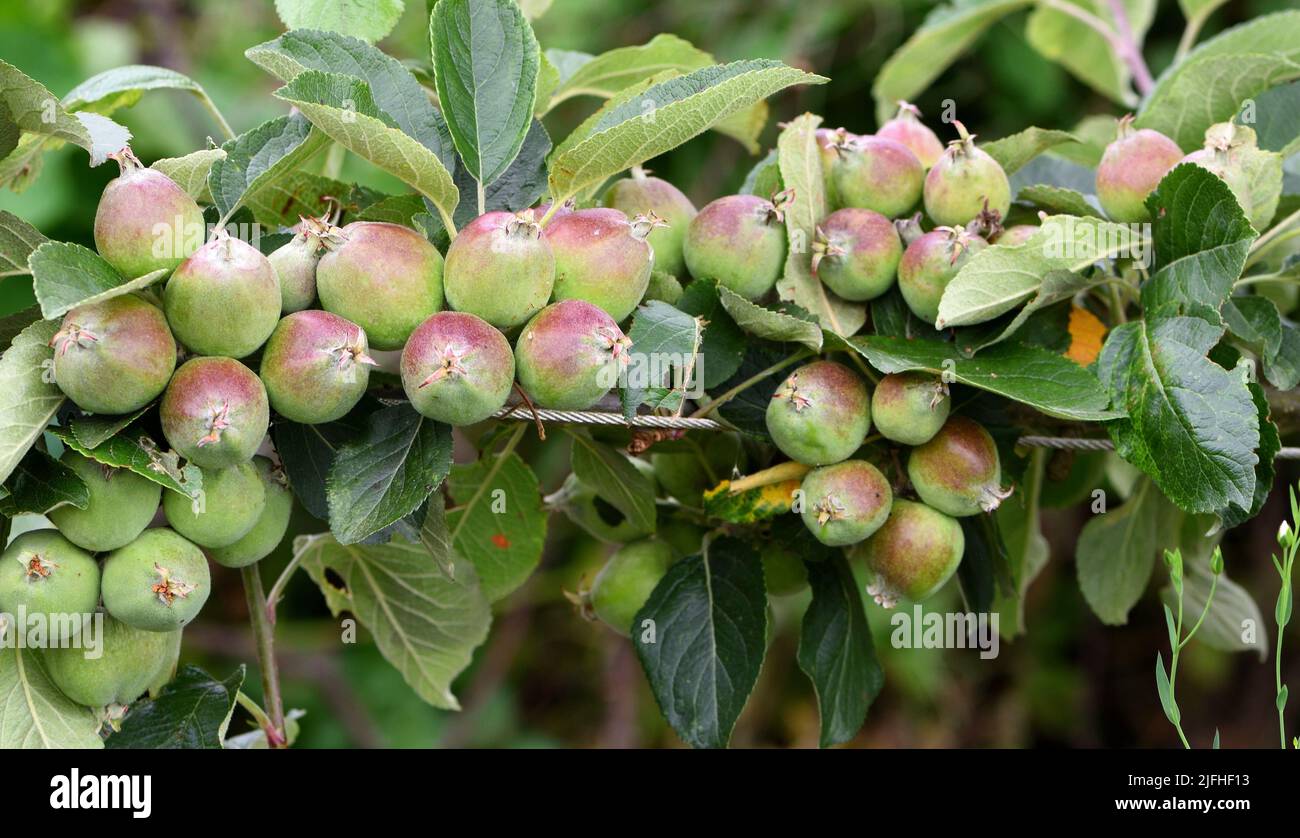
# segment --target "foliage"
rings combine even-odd
[[[1269,497],[1282,438],[1273,402],[1300,384],[1300,336],[1291,311],[1257,292],[1266,281],[1296,282],[1294,258],[1272,258],[1300,226],[1296,165],[1300,125],[1277,115],[1294,107],[1300,11],[1245,22],[1190,49],[1153,80],[1141,54],[1154,3],[1110,3],[1093,24],[1031,0],[974,0],[936,9],[880,70],[873,85],[878,122],[892,116],[896,99],[917,98],[1003,17],[1028,11],[1028,44],[1119,107],[1137,108],[1136,126],[1162,130],[1190,153],[1212,126],[1235,121],[1257,125],[1247,200],[1203,166],[1178,165],[1147,198],[1152,223],[1128,226],[1101,217],[1094,174],[1109,128],[1030,128],[980,145],[1012,176],[1014,205],[1004,222],[1038,227],[1021,243],[994,243],[965,262],[944,291],[936,323],[921,322],[894,292],[870,301],[841,300],[820,281],[807,253],[830,209],[816,114],[783,114],[777,139],[745,179],[747,192],[794,194],[782,217],[788,255],[775,294],[754,302],[704,278],[672,277],[680,297],[645,300],[625,326],[632,356],[676,359],[658,379],[621,383],[610,415],[715,418],[743,454],[717,468],[704,453],[698,507],[652,468],[648,454],[706,450],[704,436],[548,425],[536,459],[520,453],[529,427],[500,421],[458,430],[418,414],[386,368],[373,375],[370,394],[340,419],[313,427],[274,418],[270,439],[300,506],[317,521],[293,542],[293,561],[267,597],[257,567],[245,575],[266,707],[247,698],[242,670],[220,681],[191,666],[104,733],[109,747],[237,747],[226,730],[238,704],[257,720],[262,745],[286,745],[299,725],[275,687],[274,608],[297,569],[305,570],[334,616],[355,618],[413,693],[436,709],[460,710],[457,682],[490,634],[494,604],[525,592],[542,565],[550,513],[562,510],[601,540],[664,539],[684,524],[704,533],[661,578],[637,614],[630,640],[664,720],[692,747],[727,747],[768,655],[774,581],[765,570],[773,544],[795,552],[810,591],[795,657],[815,696],[823,748],[854,740],[886,683],[854,554],[787,529],[806,467],[781,461],[763,417],[780,380],[818,354],[870,378],[914,372],[935,376],[995,436],[1016,501],[963,522],[967,553],[958,580],[973,609],[1017,615],[1009,634],[1021,633],[1026,592],[1049,559],[1041,521],[1044,461],[1015,448],[1019,437],[1046,433],[1111,440],[1119,458],[1140,472],[1124,501],[1086,524],[1077,544],[1078,593],[1104,624],[1124,624],[1149,587],[1158,550],[1196,525],[1222,532],[1259,515]],[[274,4],[289,31],[246,50],[247,59],[275,79],[273,117],[239,134],[153,162],[224,225],[259,224],[278,245],[302,214],[397,222],[418,230],[443,253],[481,212],[550,206],[536,217],[543,226],[568,202],[595,207],[608,183],[712,130],[758,154],[772,96],[831,80],[772,59],[722,61],[671,34],[596,55],[540,47],[529,9],[509,0],[439,0],[427,18],[429,55],[404,63],[376,46],[402,18],[403,2],[327,4],[281,0]],[[82,244],[52,240],[14,215],[0,211],[0,279],[30,275],[37,308],[4,321],[0,379],[0,512],[7,518],[85,503],[86,487],[57,460],[64,447],[200,499],[202,473],[160,446],[153,405],[123,417],[89,417],[67,402],[49,373],[60,318],[74,308],[130,293],[152,296],[165,271],[129,278]],[[42,156],[70,142],[98,165],[130,137],[110,116],[161,90],[183,91],[227,124],[200,83],[162,67],[130,66],[93,76],[60,100],[19,68],[0,61],[0,182],[17,191],[38,179]],[[1165,552],[1174,604],[1165,606],[1171,653],[1156,660],[1159,703],[1186,745],[1175,690],[1181,651],[1198,631],[1210,643],[1217,622],[1258,608],[1212,553],[1207,592],[1178,549]],[[27,697],[0,706],[3,746],[99,745],[96,717],[62,696],[35,656],[0,648],[0,692]],[[859,452],[906,492],[899,447],[874,434]],[[1283,538],[1276,655],[1290,614],[1295,535]],[[1070,351],[1078,311],[1106,335],[1098,354]],[[571,475],[549,496],[537,460],[558,450]],[[350,182],[342,159],[385,174],[388,189]],[[556,111],[586,105],[577,127],[562,136]],[[1184,599],[1200,606],[1199,619],[1183,634]],[[1190,13],[1197,30],[1213,9],[1200,4]],[[1287,696],[1278,668],[1278,716]]]

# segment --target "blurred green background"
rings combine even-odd
[[[552,517],[544,565],[527,585],[498,605],[492,635],[455,689],[466,709],[460,714],[437,712],[419,701],[363,634],[356,646],[340,646],[340,628],[305,575],[296,577],[281,608],[278,630],[287,707],[303,708],[301,746],[650,746],[679,744],[659,716],[628,642],[578,616],[562,596],[591,578],[612,548],[589,539],[560,515]],[[1029,633],[987,664],[972,653],[892,650],[884,612],[871,608],[888,682],[856,744],[882,746],[1174,746],[1177,742],[1159,708],[1152,676],[1154,654],[1166,641],[1158,599],[1145,597],[1124,628],[1106,628],[1087,610],[1075,581],[1071,551],[1086,509],[1049,513],[1043,520],[1053,559],[1032,588],[1026,608]],[[831,77],[832,84],[790,90],[773,100],[773,123],[810,109],[858,133],[875,129],[870,85],[879,66],[932,9],[930,0],[710,0],[556,0],[534,27],[543,46],[593,52],[644,42],[659,32],[673,32],[724,60],[771,56]],[[104,0],[8,0],[0,5],[0,55],[60,95],[91,74],[128,63],[158,64],[183,72],[203,84],[238,133],[284,111],[269,94],[278,84],[244,58],[243,51],[281,32],[271,0]],[[998,138],[1031,125],[1069,128],[1085,115],[1117,110],[1025,44],[1021,13],[996,25],[971,54],[942,75],[917,104],[931,117],[945,98],[957,100],[960,118],[983,138]],[[1205,746],[1218,725],[1225,747],[1276,744],[1271,660],[1216,653],[1194,643],[1185,655],[1178,693],[1192,742]],[[803,596],[776,601],[778,634],[734,741],[741,746],[816,746],[817,714],[813,692],[794,661]],[[51,238],[90,244],[95,202],[116,167],[89,168],[83,150],[69,147],[48,155],[40,179],[23,194],[0,192],[0,206],[25,218]],[[197,103],[182,94],[154,93],[114,117],[133,130],[135,151],[145,162],[202,148],[217,129]],[[238,574],[215,567],[215,590],[202,619],[187,631],[184,657],[223,677],[237,662],[254,660]],[[648,165],[702,204],[738,187],[753,160],[736,142],[711,133]],[[1282,510],[1278,491],[1258,520],[1232,533],[1224,546],[1230,572],[1270,615],[1277,580],[1268,558]],[[1157,75],[1172,57],[1184,23],[1174,0],[1161,0],[1145,53]],[[425,0],[407,0],[406,15],[382,48],[399,58],[426,58]],[[562,442],[531,443],[523,455],[535,465],[546,492],[557,489],[569,458]],[[1288,0],[1234,0],[1214,15],[1204,35],[1263,13],[1295,5]],[[560,137],[596,105],[589,99],[569,101],[547,120],[553,137]],[[0,282],[0,315],[31,304],[30,285],[19,277]],[[385,175],[351,158],[343,176],[393,191],[406,191]],[[269,581],[287,561],[287,546],[264,564]],[[324,528],[300,510],[295,527],[302,533]],[[951,585],[934,608],[959,605]],[[1283,470],[1280,487],[1298,478],[1293,467]]]

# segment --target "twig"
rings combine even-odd
[[[254,564],[240,569],[245,589],[250,621],[257,649],[257,655],[262,677],[264,699],[271,724],[266,729],[268,744],[273,748],[284,748],[287,742],[285,731],[284,712],[274,646],[274,626],[268,618],[267,602],[258,566]]]
[[[1144,59],[1133,38],[1131,28],[1119,0],[1110,0],[1109,6],[1116,20],[1118,31],[1110,26],[1100,18],[1067,0],[1043,0],[1045,5],[1082,22],[1103,36],[1108,42],[1115,53],[1125,62],[1133,76],[1136,88],[1141,95],[1146,95],[1154,88],[1154,80]]]
[[[1123,0],[1109,0],[1109,6],[1121,45],[1120,55],[1128,64],[1134,77],[1135,84],[1140,94],[1146,96],[1154,87],[1154,80],[1141,52],[1131,26]]]
[[[785,368],[808,357],[812,354],[809,350],[802,350],[763,370],[732,388],[711,401],[706,405],[693,413],[690,418],[698,418],[705,417],[719,407],[732,399],[740,393]]]
[[[514,388],[531,413],[537,429],[539,440],[546,440],[545,428],[535,406],[529,397],[519,384],[516,381]]]

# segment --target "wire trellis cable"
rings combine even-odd
[[[566,411],[546,409],[531,410],[522,404],[501,409],[494,418],[504,420],[553,422],[563,424],[602,425],[671,430],[700,430],[715,431],[726,430],[728,426],[716,420],[705,418],[641,415],[627,419],[620,413],[604,411]],[[1018,439],[1018,444],[1026,447],[1091,451],[1113,451],[1114,445],[1109,439],[1026,435]],[[1276,455],[1276,459],[1300,459],[1300,447],[1282,447]]]

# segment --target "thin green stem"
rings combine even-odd
[[[1201,29],[1208,18],[1208,14],[1203,13],[1194,15],[1188,19],[1175,53],[1174,64],[1178,64],[1194,46]]]
[[[1171,706],[1178,708],[1175,695],[1177,670],[1180,653],[1183,644],[1180,639],[1178,644],[1172,648],[1169,679],[1169,697]],[[1183,612],[1183,596],[1180,588],[1178,599],[1175,638],[1182,638]],[[1174,722],[1177,733],[1185,749],[1190,750],[1190,745],[1181,726],[1181,715],[1179,712],[1179,720]]]
[[[284,748],[287,743],[278,667],[275,656],[274,641],[274,627],[267,614],[267,602],[258,565],[254,564],[241,569],[241,575],[245,589],[251,627],[253,632],[262,679],[264,698],[270,723],[266,730],[268,744],[273,748]]]
[[[274,625],[276,621],[276,612],[278,604],[281,599],[289,581],[300,567],[301,561],[301,554],[295,552],[291,560],[285,567],[268,593],[267,598],[266,612],[269,620]]]
[[[1208,613],[1215,593],[1217,588],[1218,574],[1214,574],[1212,578],[1210,590],[1204,607],[1198,619],[1189,632],[1186,637],[1181,640],[1179,644],[1179,649],[1183,648],[1193,637],[1197,632]]]
[[[1250,248],[1245,265],[1246,269],[1254,264],[1270,249],[1280,243],[1300,234],[1300,229],[1288,232],[1290,227],[1300,221],[1300,210],[1297,210],[1283,219],[1266,232],[1256,239]]]
[[[1124,302],[1118,285],[1113,284],[1109,285],[1110,305],[1112,314],[1119,324],[1123,324],[1127,322]]]
[[[1283,626],[1278,628],[1275,649],[1275,683],[1276,695],[1279,700],[1283,689],[1281,664],[1284,634]],[[1277,707],[1279,727],[1280,747],[1286,751],[1286,729],[1284,707]],[[1275,700],[1275,704],[1280,703]]]
[[[252,716],[260,728],[266,730],[271,724],[270,718],[260,705],[253,699],[241,690],[236,693],[236,701],[242,707]]]
[[[563,206],[570,196],[565,196],[562,198],[552,196],[551,204],[547,211],[539,221],[539,226],[544,228],[561,206]]]
[[[690,418],[699,418],[706,417],[716,409],[732,399],[745,390],[779,371],[812,355],[810,350],[802,350],[763,370],[720,395],[693,413]]]
[[[199,98],[203,105],[217,123],[226,140],[233,139],[237,136],[229,124],[216,106],[212,99],[205,93]]]
[[[849,356],[865,377],[869,379],[874,386],[880,384],[880,377],[870,368],[856,351],[850,351]]]
[[[477,201],[478,213],[480,216],[486,213],[486,198],[485,187],[483,183],[480,181],[476,183],[477,189]]]
[[[1254,275],[1248,277],[1244,277],[1234,282],[1234,288],[1267,282],[1281,281],[1288,280],[1300,281],[1300,276],[1291,276],[1283,272],[1273,272],[1273,273]]]

